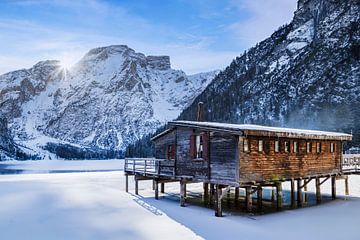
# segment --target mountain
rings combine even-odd
[[[238,123],[252,123],[279,126],[329,130],[336,131],[353,132],[354,139],[351,145],[360,146],[360,8],[360,2],[356,0],[300,0],[291,23],[281,27],[269,37],[233,60],[231,64],[215,78],[213,82],[200,94],[190,106],[181,113],[180,119],[195,119],[197,102],[204,101],[205,120]]]
[[[183,71],[171,69],[169,56],[146,56],[124,45],[118,45],[92,49],[76,64],[68,69],[62,68],[60,61],[41,61],[31,68],[12,72],[0,76],[0,113],[9,120],[9,127],[16,142],[25,147],[33,154],[38,153],[40,157],[90,158],[117,157],[122,153],[128,144],[133,142],[145,135],[154,131],[168,120],[175,119],[184,108],[189,105],[198,94],[202,92],[214,77],[218,71],[187,76]]]

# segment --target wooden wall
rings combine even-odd
[[[239,179],[238,171],[239,167],[238,154],[238,136],[229,134],[221,133],[217,133],[213,132],[215,133],[210,134],[210,160],[211,172],[210,170],[211,179],[220,182],[228,181],[233,182],[237,182]]]
[[[158,159],[166,159],[166,150],[168,145],[176,144],[175,143],[175,137],[176,133],[175,130],[174,130],[162,136],[155,140],[155,158]]]
[[[177,141],[176,146],[176,176],[187,176],[192,177],[196,179],[203,180],[207,180],[209,171],[209,162],[204,160],[195,160],[191,159],[190,154],[190,141],[191,135],[195,133],[192,129],[186,128],[180,128],[180,127],[176,129],[176,137]],[[196,132],[199,133],[201,132]]]
[[[319,140],[314,141],[298,139],[279,139],[280,143],[280,152],[275,152],[274,147],[276,138],[249,136],[247,138],[249,142],[251,151],[247,153],[243,151],[243,137],[240,137],[239,146],[240,169],[239,172],[241,182],[260,181],[273,181],[285,179],[304,177],[311,175],[337,173],[340,169],[341,156],[342,150],[342,146],[340,141]],[[258,140],[260,139],[264,141],[264,152],[258,152]],[[311,153],[307,153],[306,148],[306,142],[312,142],[312,149]],[[322,149],[321,153],[316,153],[316,143],[321,141]],[[299,149],[298,153],[294,153],[293,148],[294,147],[293,142],[297,141],[299,145]],[[288,153],[284,152],[284,141],[288,141],[290,147]],[[335,150],[332,154],[330,151],[330,144],[331,142],[335,143]]]

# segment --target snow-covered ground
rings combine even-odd
[[[130,193],[125,193],[124,188],[124,179],[121,161],[49,161],[11,162],[1,163],[0,168],[9,167],[16,169],[22,168],[33,171],[71,170],[80,171],[106,170],[106,172],[89,172],[0,175],[0,240],[13,239],[156,239],[309,239],[358,239],[358,224],[360,220],[360,176],[350,176],[350,197],[343,196],[344,188],[342,180],[337,182],[338,199],[334,201],[326,201],[322,204],[317,206],[260,215],[250,215],[238,210],[233,206],[225,210],[223,218],[215,218],[213,210],[202,206],[201,200],[201,184],[190,184],[187,188],[190,197],[189,204],[184,208],[179,207],[179,183],[167,183],[165,189],[166,193],[160,195],[160,200],[155,200],[150,181],[142,181],[139,185],[139,196],[134,195],[132,177],[130,183]],[[330,192],[329,184],[325,183],[322,190],[325,200]],[[309,191],[313,191],[313,183],[309,183]],[[268,192],[264,192],[265,198],[268,198]],[[284,188],[288,190],[289,186],[285,184]]]

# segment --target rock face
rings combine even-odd
[[[74,147],[90,149],[92,154],[98,150],[121,153],[126,147],[130,143],[153,131],[168,120],[175,119],[181,111],[206,87],[216,74],[216,71],[199,75],[187,76],[183,71],[171,69],[169,56],[145,56],[124,45],[113,46],[97,48],[90,51],[75,65],[69,69],[63,69],[59,61],[47,61],[38,63],[32,69],[16,71],[0,76],[0,112],[9,119],[9,125],[16,141],[37,152],[45,148],[54,152],[63,151],[70,144]],[[62,147],[57,148],[54,143]]]
[[[192,105],[181,113],[180,119],[195,119],[197,101],[204,101],[205,116],[207,120],[215,121],[241,123],[251,123],[338,131],[353,132],[354,138],[352,145],[359,146],[360,142],[360,19],[360,2],[356,0],[300,0],[292,22],[288,25],[282,27],[268,38],[235,59],[224,71],[219,74],[203,93],[198,96]]]
[[[27,157],[25,153],[20,150],[13,140],[10,134],[8,127],[6,118],[0,117],[0,162],[1,160],[14,159],[24,159]]]

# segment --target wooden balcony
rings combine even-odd
[[[133,175],[138,175],[156,177],[175,177],[175,164],[174,160],[159,159],[151,158],[126,158],[125,161],[124,170],[126,174]]]

